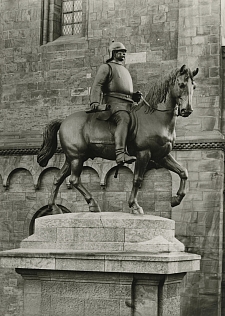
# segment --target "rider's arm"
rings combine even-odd
[[[102,64],[99,68],[95,77],[94,82],[91,89],[90,98],[90,105],[97,106],[100,104],[102,96],[103,90],[102,90],[104,85],[108,79],[109,73],[109,66],[106,64]]]

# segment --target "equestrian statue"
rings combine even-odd
[[[180,68],[174,69],[150,85],[150,89],[145,98],[139,91],[133,94],[133,84],[129,71],[122,65],[126,55],[126,47],[121,42],[113,42],[109,48],[110,58],[99,67],[90,93],[90,107],[87,111],[76,112],[70,115],[65,119],[55,119],[46,125],[43,135],[43,143],[36,160],[44,168],[57,150],[57,135],[58,131],[62,149],[65,155],[65,161],[54,181],[49,200],[49,208],[53,214],[63,213],[55,203],[60,186],[66,178],[70,176],[69,182],[81,193],[88,204],[90,212],[101,212],[100,207],[92,195],[83,185],[80,178],[84,162],[90,158],[100,157],[105,159],[117,161],[117,169],[124,164],[135,163],[133,184],[128,203],[132,214],[145,214],[137,199],[138,191],[142,184],[145,172],[156,166],[165,168],[178,174],[180,178],[180,185],[176,195],[171,198],[171,207],[179,205],[185,195],[185,187],[188,176],[188,171],[174,159],[170,153],[174,145],[176,136],[175,129],[177,116],[187,117],[193,112],[192,103],[192,98],[195,87],[194,77],[198,74],[198,68],[192,71],[184,65]]]

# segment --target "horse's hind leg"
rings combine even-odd
[[[184,197],[186,193],[186,182],[188,178],[188,174],[187,169],[183,167],[173,158],[171,154],[169,154],[161,160],[159,162],[161,166],[179,175],[180,179],[180,184],[179,188],[177,192],[177,195],[172,197],[171,206],[173,207],[179,205]]]
[[[92,196],[90,192],[84,187],[80,180],[80,176],[82,171],[83,163],[83,161],[79,159],[74,159],[71,163],[71,173],[70,180],[69,180],[71,184],[72,185],[82,194],[89,206],[89,210],[92,212],[101,212],[101,210],[97,202]]]
[[[61,209],[57,206],[55,202],[57,197],[60,185],[62,184],[66,177],[68,177],[70,174],[71,170],[69,162],[65,161],[64,165],[62,167],[59,171],[54,180],[52,188],[51,193],[48,204],[49,210],[53,211],[52,212],[52,214],[60,214],[62,213]]]

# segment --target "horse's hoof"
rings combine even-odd
[[[101,212],[101,210],[99,206],[89,206],[89,211],[92,212]]]
[[[89,204],[89,211],[92,212],[101,212],[101,210],[97,202],[93,199],[92,198]]]
[[[52,215],[63,214],[62,210],[56,205],[53,205],[52,208]]]
[[[144,213],[143,208],[139,206],[139,207],[134,206],[136,207],[132,206],[131,209],[131,214],[138,215],[144,215]]]
[[[181,202],[179,197],[177,196],[173,196],[171,202],[171,206],[174,207],[179,205],[180,203]]]

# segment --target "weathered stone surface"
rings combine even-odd
[[[70,270],[113,272],[170,274],[191,271],[194,267],[198,269],[199,261],[199,256],[188,254],[184,252],[184,245],[174,237],[174,222],[168,219],[147,215],[135,215],[123,213],[75,213],[42,217],[36,220],[36,226],[34,234],[22,241],[20,249],[3,252],[1,254],[1,266],[6,267],[28,268],[35,269]],[[129,226],[131,226],[131,234],[132,238],[129,237]],[[134,229],[137,233],[135,239]],[[46,228],[49,234],[45,234]]]
[[[35,233],[22,241],[21,248],[52,249],[61,249],[103,251],[128,251],[161,252],[184,251],[184,245],[175,239],[174,222],[165,218],[148,215],[141,216],[124,213],[102,212],[104,213],[76,213],[57,215],[47,217],[47,216],[36,219],[35,226]]]
[[[150,240],[137,242],[134,246],[134,243],[129,243],[129,242],[124,245],[124,250],[127,251],[145,251],[157,253],[160,252],[169,252],[184,251],[184,245],[175,238],[169,238],[165,239],[162,235],[159,235]]]
[[[24,297],[23,314],[27,316],[31,313],[35,316],[59,315],[64,314],[70,316],[74,315],[74,307],[79,314],[89,316],[96,315],[113,316],[120,316],[129,315],[132,308],[143,315],[147,316],[150,308],[153,316],[159,315],[159,311],[164,312],[169,311],[178,316],[180,294],[177,288],[177,283],[169,282],[165,289],[160,281],[164,280],[166,275],[184,274],[189,271],[199,269],[200,257],[196,255],[184,253],[184,247],[174,236],[174,221],[149,215],[142,216],[123,213],[106,213],[75,213],[42,217],[36,220],[35,233],[21,243],[21,248],[0,253],[0,267],[15,268],[24,278]],[[158,296],[162,291],[161,287],[170,294]],[[173,306],[168,304],[168,300],[176,302]],[[129,235],[129,224],[131,228],[131,239]],[[151,230],[155,221],[155,227],[152,234]]]
[[[115,272],[136,273],[146,273],[169,274],[199,270],[200,256],[181,252],[173,252],[155,253],[132,251],[133,252],[115,251],[110,252],[88,251],[79,251],[41,249],[37,250],[20,248],[15,250],[0,252],[1,259],[0,264],[3,267],[39,269],[41,270],[47,268],[52,270],[89,271]]]
[[[115,213],[116,212],[88,213],[73,213],[69,214],[55,215],[47,217],[38,218],[35,223],[35,226],[38,230],[40,228],[45,229],[43,228],[57,227],[58,230],[61,227],[65,228],[70,227],[75,227],[79,228],[83,227],[88,228],[114,228],[139,229],[167,229],[174,230],[175,226],[174,221],[164,218],[156,216],[148,215],[136,215],[119,212]]]

